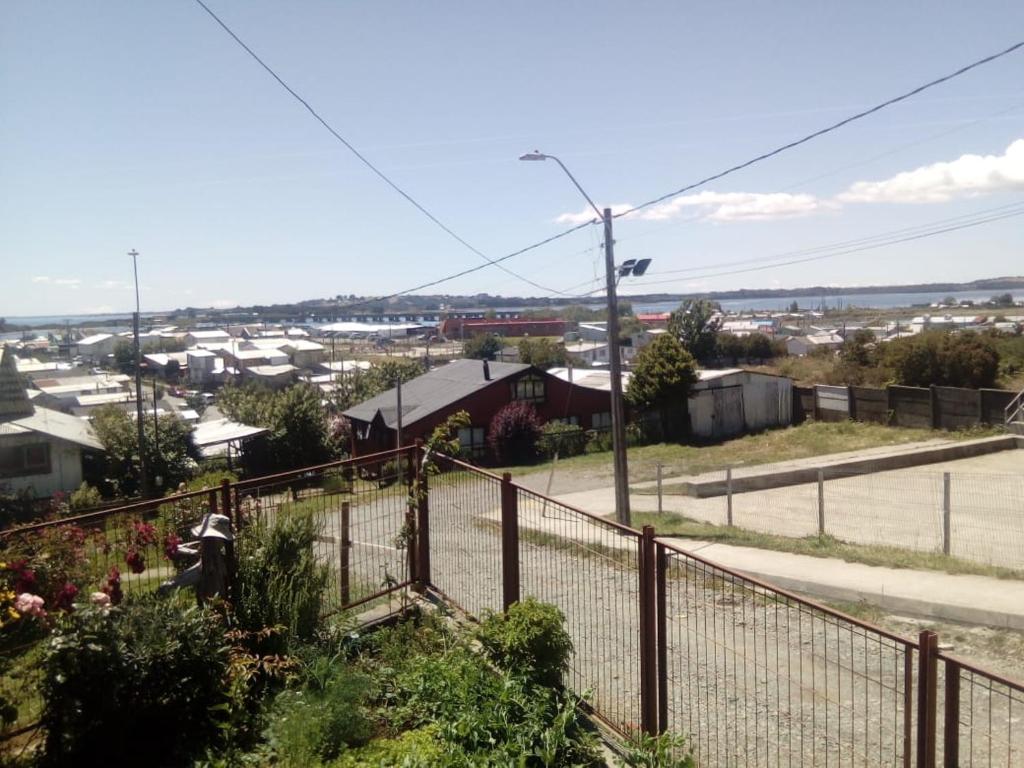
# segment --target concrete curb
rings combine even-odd
[[[890,612],[921,618],[1024,631],[1024,613],[1017,614],[982,608],[944,603],[828,584],[821,584],[810,580],[779,576],[775,574],[746,569],[734,569],[739,572],[788,590],[828,601],[857,602],[863,601]]]
[[[829,462],[825,456],[818,466],[805,466],[762,473],[746,474],[733,477],[731,483],[733,493],[743,493],[817,482],[819,470],[826,480],[838,479],[852,475],[902,469],[929,464],[976,457],[1002,451],[1024,447],[1024,439],[1016,435],[1004,435],[994,437],[902,451],[897,450],[883,455],[857,459],[847,459]],[[729,491],[725,479],[681,482],[682,495],[698,498],[725,496]]]

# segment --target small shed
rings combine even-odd
[[[699,380],[691,389],[692,394],[688,404],[692,434],[698,438],[718,440],[773,427],[789,426],[792,419],[792,380],[786,377],[740,369],[706,370],[699,371]]]

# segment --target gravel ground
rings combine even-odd
[[[914,746],[913,722],[907,742],[907,703],[916,701],[916,661],[899,642],[795,602],[779,600],[717,571],[679,561],[670,571],[665,594],[669,729],[689,736],[702,766],[858,765],[903,765],[903,753]],[[569,683],[574,690],[587,693],[596,710],[619,728],[634,729],[639,721],[639,603],[635,539],[526,493],[519,493],[521,591],[562,608],[576,648]],[[430,487],[432,579],[445,594],[474,615],[501,608],[500,487],[486,478],[448,478]],[[1017,723],[1024,700],[1003,688],[965,683],[961,691],[962,753],[977,764],[1024,765],[1024,727]],[[372,496],[352,506],[353,575],[368,586],[380,582],[380,573],[404,574],[404,551],[395,546],[404,514],[400,497]],[[945,625],[936,628],[953,653],[1011,677],[1024,673],[1024,635]],[[869,619],[901,636],[914,637],[923,626],[919,621],[871,614]]]

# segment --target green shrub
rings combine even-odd
[[[372,735],[372,725],[366,709],[370,680],[366,677],[352,672],[335,658],[320,656],[313,661],[313,668],[306,671],[302,689],[283,691],[274,701],[267,733],[268,742],[275,754],[279,765],[300,768],[335,759],[349,747],[365,744]]]
[[[78,512],[91,509],[100,506],[103,502],[103,498],[99,490],[89,485],[83,481],[79,487],[69,495],[69,504],[71,512]]]
[[[434,724],[440,738],[448,745],[449,765],[598,765],[592,743],[581,727],[576,701],[571,695],[535,685],[526,679],[496,672],[481,657],[464,647],[457,647],[442,656],[422,659],[399,675],[397,698],[404,703],[397,710],[403,716],[401,726],[415,728]]]
[[[695,768],[696,764],[692,755],[692,751],[686,748],[684,737],[667,733],[656,736],[641,734],[627,746],[626,754],[618,762],[624,768]]]
[[[332,764],[332,768],[434,768],[455,763],[454,757],[445,748],[438,736],[436,726],[426,726],[421,728],[405,732],[395,738],[377,739],[363,747],[346,751]]]
[[[324,594],[330,578],[330,569],[316,558],[314,546],[323,524],[311,514],[301,510],[280,512],[272,526],[257,520],[242,528],[236,545],[238,549],[237,594],[234,607],[236,619],[242,629],[254,631],[267,627],[283,626],[286,631],[268,637],[261,653],[285,652],[291,640],[312,641],[321,623]]]
[[[613,440],[612,434],[610,430],[590,430],[586,433],[588,439],[585,450],[587,454],[605,452],[612,450]]]
[[[42,691],[44,706],[42,721],[46,731],[45,762],[63,765],[125,765],[136,762],[140,754],[160,756],[160,764],[175,764],[175,757],[200,747],[215,734],[217,721],[211,711],[223,702],[228,651],[220,618],[210,611],[150,597],[108,610],[88,606],[61,617],[44,653]]]
[[[548,422],[543,426],[538,443],[538,449],[545,458],[551,459],[557,453],[560,458],[580,455],[584,453],[587,445],[587,434],[579,425],[556,422]]]
[[[488,613],[477,631],[477,638],[493,662],[513,675],[521,677],[537,685],[555,688],[560,686],[563,672],[567,669],[573,648],[571,639],[564,627],[564,614],[554,606],[528,598],[512,605],[506,613]]]
[[[238,481],[238,475],[234,472],[224,469],[220,470],[209,470],[197,475],[186,481],[186,491],[195,491],[213,488],[220,488],[223,480],[227,479],[230,483],[234,483]],[[169,489],[168,495],[178,493],[178,489]]]

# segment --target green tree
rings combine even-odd
[[[744,338],[744,343],[745,355],[748,360],[754,360],[763,361],[774,357],[772,344],[770,338],[764,334],[758,333],[751,333]]]
[[[874,354],[876,339],[875,335],[872,331],[865,329],[859,329],[844,341],[839,354],[841,361],[849,365],[868,367],[875,365]]]
[[[502,342],[500,338],[492,334],[482,334],[473,337],[465,342],[463,346],[463,356],[472,359],[479,359],[494,360],[502,347]]]
[[[746,348],[743,338],[730,333],[719,333],[717,336],[717,353],[720,358],[731,361],[734,366],[746,353]]]
[[[97,409],[92,418],[93,429],[104,448],[103,479],[103,492],[109,496],[133,496],[141,491],[141,472],[136,424],[127,412],[115,405],[107,405]],[[199,453],[193,442],[191,427],[175,415],[165,414],[159,418],[158,428],[151,417],[144,416],[143,429],[144,448],[142,454],[150,481],[154,483],[159,475],[163,488],[174,487],[189,477],[195,469]]]
[[[554,342],[546,338],[533,339],[523,338],[518,345],[518,354],[520,362],[533,365],[539,368],[546,369],[553,367],[566,365],[569,357],[563,344]]]
[[[126,340],[120,340],[115,345],[113,351],[113,355],[116,368],[122,373],[127,374],[133,374],[135,370],[135,362],[134,343]]]
[[[262,439],[247,442],[243,447],[243,461],[247,472],[259,474],[285,471],[323,463],[335,457],[337,446],[332,443],[327,410],[322,406],[319,388],[300,383],[275,392],[259,385],[251,384],[241,387],[227,387],[222,392],[219,403],[220,409],[228,418],[241,423],[268,429],[270,433]]]
[[[990,303],[991,304],[998,307],[1010,307],[1014,306],[1014,297],[1009,292],[995,295],[991,298]]]
[[[331,397],[331,410],[342,411],[376,396],[396,386],[399,381],[403,384],[423,374],[425,370],[420,361],[400,358],[393,358],[375,365],[366,371],[355,371],[337,378],[335,390]]]
[[[645,413],[656,417],[662,440],[682,439],[689,433],[688,402],[691,386],[698,380],[693,357],[675,336],[664,333],[639,352],[634,361],[633,372],[626,393],[627,400],[634,407]]]
[[[716,339],[721,326],[721,319],[718,305],[710,301],[702,299],[689,299],[684,301],[676,311],[671,314],[668,325],[668,330],[675,335],[694,359],[703,364],[713,359],[716,352]]]
[[[789,304],[788,311],[789,313],[794,314],[799,311],[799,307],[798,302],[795,300]]]
[[[891,369],[896,383],[911,386],[927,387],[931,385],[976,388],[993,387],[999,373],[1000,355],[992,338],[972,332],[953,334],[940,331],[931,331],[894,341],[885,346],[884,364]]]

